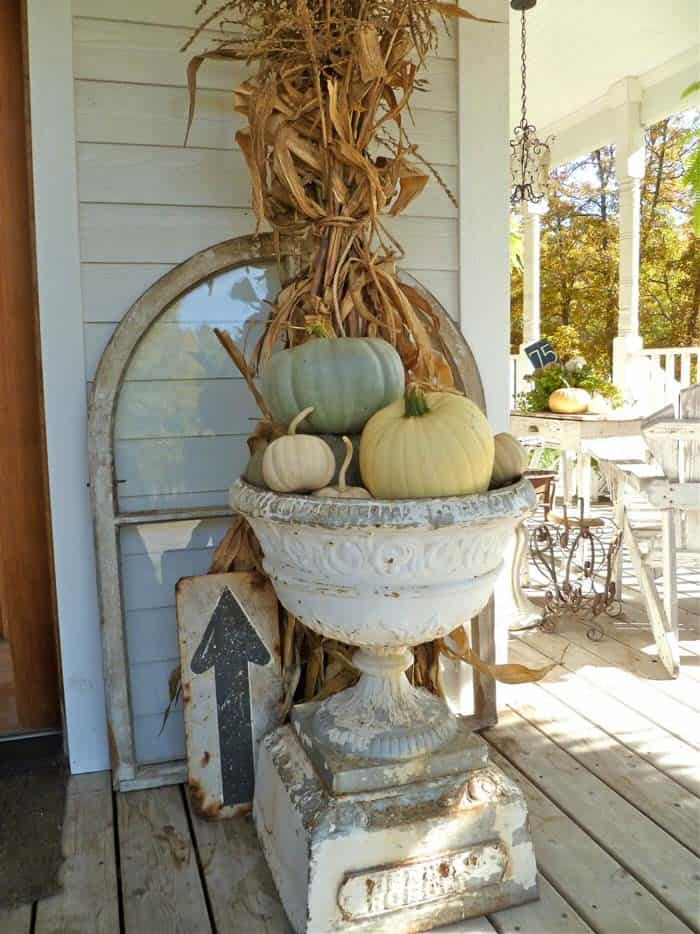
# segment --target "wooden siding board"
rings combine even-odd
[[[78,177],[81,202],[174,205],[205,207],[226,207],[249,208],[251,197],[250,181],[240,151],[209,149],[192,147],[184,148],[114,143],[79,143],[78,148]],[[423,194],[409,205],[403,216],[457,217],[457,209],[432,175]],[[457,174],[455,165],[438,165],[436,169],[451,192],[456,192]]]
[[[189,100],[186,88],[76,80],[77,142],[108,143],[183,147]],[[235,132],[244,126],[245,118],[233,112],[231,94],[223,91],[202,89],[197,96],[197,106],[189,138],[189,146],[227,151],[235,149]],[[417,144],[424,158],[437,165],[457,165],[457,139],[456,114],[416,108],[406,126],[411,142]]]
[[[178,51],[189,37],[189,30],[121,21],[109,21],[80,17],[74,20],[74,72],[77,79],[110,82],[127,81],[131,83],[186,87],[186,65],[192,54],[205,47],[215,34],[207,33],[185,53]],[[440,110],[455,112],[457,107],[454,61],[429,56],[426,71],[428,86],[425,91],[417,91],[414,100],[415,105]],[[200,67],[197,78],[199,88],[229,91],[245,79],[247,72],[246,64],[209,60]]]
[[[139,25],[150,25],[180,27],[188,32],[199,20],[195,20],[193,12],[194,7],[191,0],[168,0],[167,4],[159,0],[73,0],[72,9],[75,24],[79,17],[133,23]],[[451,24],[446,30],[440,18],[436,17],[439,33],[439,42],[436,54],[441,58],[456,59],[456,28]]]
[[[111,204],[90,204],[80,205],[82,262],[137,263],[147,261],[159,263],[178,263],[200,250],[226,239],[252,233],[255,226],[252,211],[232,208],[197,208],[178,206]],[[458,256],[456,221],[437,218],[398,217],[385,219],[385,225],[392,235],[399,238],[405,254],[404,264],[407,268],[452,271],[457,270]]]
[[[142,263],[83,263],[82,270],[84,316],[86,323],[94,324],[118,323],[141,293],[172,268],[172,264]],[[457,271],[433,270],[415,270],[402,265],[406,272],[420,278],[425,288],[434,294],[453,319],[457,321]],[[86,342],[89,340],[86,329]]]

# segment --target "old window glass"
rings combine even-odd
[[[228,488],[244,468],[248,454],[246,440],[259,416],[254,400],[212,331],[215,326],[227,329],[239,346],[252,347],[259,335],[271,301],[279,291],[279,276],[275,262],[236,267],[207,278],[168,306],[141,338],[124,375],[117,407],[114,437],[115,470],[119,516],[132,516],[134,521],[120,526],[119,541],[122,599],[136,761],[143,764],[185,757],[181,704],[175,705],[164,724],[172,675],[179,663],[174,593],[178,578],[207,572],[215,548],[227,528]],[[187,519],[164,521],[158,510],[187,510]],[[221,507],[219,516],[210,516],[213,507]]]

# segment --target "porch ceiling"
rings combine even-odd
[[[642,76],[697,46],[700,39],[700,6],[696,0],[674,0],[670,3],[660,3],[656,0],[540,0],[528,14],[528,115],[540,130],[554,126],[604,96],[613,84],[628,76]],[[520,14],[511,10],[510,89],[511,121],[513,125],[519,121],[520,93]]]

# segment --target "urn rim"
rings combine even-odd
[[[536,503],[535,489],[529,480],[522,478],[517,482],[501,488],[464,496],[402,500],[347,499],[327,497],[317,498],[307,494],[281,494],[255,486],[242,479],[235,481],[230,490],[230,502],[234,511],[248,518],[331,529],[371,528],[408,529],[435,529],[453,526],[478,525],[500,519],[511,520],[526,516],[534,510]]]

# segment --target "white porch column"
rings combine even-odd
[[[638,398],[640,384],[635,361],[639,361],[643,343],[639,330],[640,188],[645,166],[644,131],[641,120],[641,90],[637,79],[627,78],[612,89],[620,95],[621,101],[615,109],[616,136],[614,141],[616,149],[616,171],[619,189],[619,286],[618,333],[613,342],[613,379],[627,397]]]
[[[523,336],[521,349],[540,339],[540,248],[541,218],[548,208],[546,200],[536,204],[524,203],[521,208],[523,228]]]

